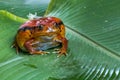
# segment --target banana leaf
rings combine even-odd
[[[0,0],[0,79],[3,80],[119,80],[120,78],[120,39],[119,34],[120,36],[120,4],[119,6],[120,0],[51,0],[49,3],[49,0],[19,0],[21,1],[13,0]],[[46,55],[28,55],[23,52],[18,53],[17,55],[15,49],[11,48],[11,46],[14,40],[14,38],[20,25],[27,20],[26,14],[27,15],[30,13],[34,13],[36,12],[41,16],[52,16],[60,18],[64,23],[66,26],[66,38],[69,40],[68,45],[67,56],[62,56],[58,58],[56,54],[51,53]],[[53,49],[49,50],[47,51],[53,51]]]

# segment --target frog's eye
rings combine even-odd
[[[55,21],[54,26],[59,28],[61,24],[62,26],[63,22],[62,21],[58,23],[56,23]]]
[[[18,30],[21,31],[31,30],[33,29],[27,26],[25,27],[23,27]]]
[[[43,30],[43,25],[38,25],[40,26],[37,26],[39,30]]]
[[[59,28],[60,25],[58,25],[60,24],[55,22],[54,25],[55,27]]]

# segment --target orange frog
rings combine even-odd
[[[65,37],[65,27],[63,23],[59,18],[53,17],[43,17],[41,18],[30,20],[26,22],[22,25],[20,27],[17,33],[15,40],[14,47],[16,47],[18,53],[18,49],[22,49],[20,50],[28,52],[31,54],[44,54],[48,52],[43,51],[57,46],[62,45],[61,49],[58,50],[59,55],[63,54],[66,55],[67,48],[68,42],[68,41]]]

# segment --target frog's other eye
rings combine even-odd
[[[54,26],[59,28],[61,24],[62,26],[63,22],[62,21],[58,23],[56,23],[55,21]]]
[[[59,25],[62,25],[64,23],[61,21],[60,20]]]
[[[54,25],[55,27],[59,27],[60,26],[58,22],[57,24],[55,21]]]
[[[32,28],[27,26],[25,27],[23,27],[18,30],[21,31],[32,30]]]

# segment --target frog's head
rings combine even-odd
[[[36,24],[40,30],[46,33],[50,33],[53,32],[51,33],[58,32],[59,33],[61,29],[60,27],[64,24],[63,23],[59,18],[53,17],[46,17],[42,18],[39,18],[41,19],[37,20]]]
[[[57,33],[60,33],[62,29],[61,30],[61,26],[64,26],[63,22],[58,18],[54,17],[44,17],[42,18],[30,20],[25,23],[21,26],[19,30],[24,30],[22,31],[29,30],[34,34],[34,33],[41,34]]]

